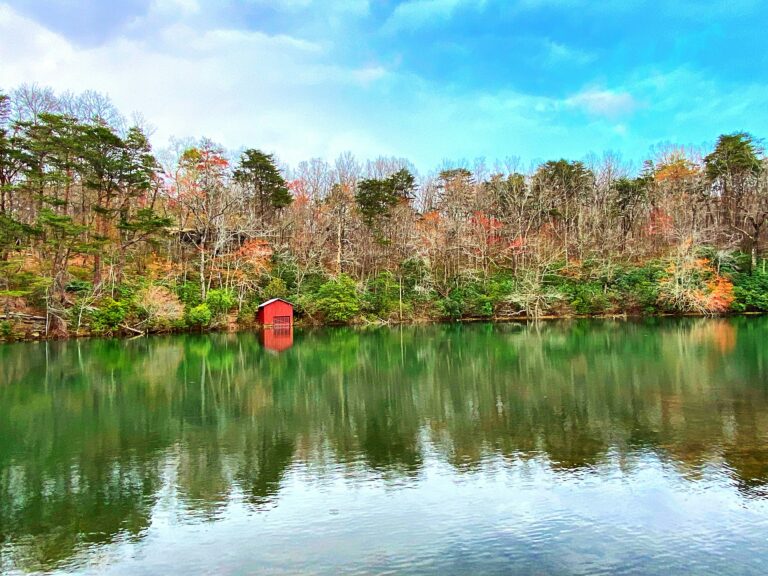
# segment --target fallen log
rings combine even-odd
[[[123,324],[120,324],[119,326],[129,331],[139,335],[144,335],[144,331],[139,330]]]
[[[15,318],[20,319],[24,319],[41,321],[45,321],[47,317],[41,316],[37,316],[20,313],[10,313],[8,314],[0,315],[0,319],[6,319],[4,320]]]

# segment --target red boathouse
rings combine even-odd
[[[257,316],[257,322],[264,326],[271,326],[275,328],[288,328],[292,326],[293,322],[293,305],[289,302],[280,298],[274,298],[261,304],[258,309]]]

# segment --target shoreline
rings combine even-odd
[[[368,328],[448,324],[473,324],[478,323],[501,324],[515,324],[575,320],[606,320],[633,321],[653,319],[689,318],[716,319],[767,316],[767,312],[747,311],[722,314],[684,313],[633,314],[628,313],[618,314],[583,315],[543,315],[538,317],[518,316],[472,317],[457,319],[419,319],[380,321],[360,321],[345,323],[332,323],[310,322],[299,320],[294,322],[293,328],[307,329],[335,327]],[[95,339],[108,339],[131,340],[149,336],[192,335],[251,332],[261,332],[269,328],[256,323],[250,324],[240,324],[235,322],[223,326],[209,327],[202,329],[187,328],[175,330],[140,331],[134,328],[126,327],[122,330],[107,334],[103,334],[86,331],[64,335],[48,335],[38,330],[19,335],[0,335],[0,344]],[[8,321],[14,318],[44,320],[44,317],[36,316],[19,317],[2,315],[0,322]]]

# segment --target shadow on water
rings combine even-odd
[[[626,475],[641,465],[639,455],[651,453],[692,482],[713,466],[725,472],[744,499],[768,496],[768,319],[652,320],[634,323],[579,321],[546,323],[534,326],[516,324],[427,326],[362,330],[346,328],[292,331],[288,334],[227,334],[1,345],[0,349],[0,564],[31,570],[62,566],[82,547],[142,537],[163,494],[172,491],[180,518],[214,521],[235,496],[256,512],[279,503],[284,477],[293,466],[305,466],[318,476],[342,471],[352,479],[372,477],[417,484],[432,459],[452,468],[458,478],[483,469],[491,457],[510,463],[542,458],[554,475],[598,474],[608,456],[618,458]]]

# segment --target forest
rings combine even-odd
[[[518,158],[448,162],[423,175],[406,159],[386,156],[364,161],[347,151],[332,162],[317,157],[290,166],[258,148],[227,150],[210,140],[175,139],[164,149],[151,149],[152,126],[140,114],[127,119],[106,96],[95,92],[61,93],[36,85],[22,85],[0,93],[0,339],[227,329],[252,325],[259,302],[279,296],[294,302],[299,321],[307,324],[386,323],[471,319],[530,319],[543,317],[678,314],[711,315],[768,311],[768,277],[764,257],[768,211],[768,163],[760,139],[743,130],[716,136],[708,149],[665,144],[654,147],[639,167],[613,152],[586,155],[582,160],[557,159],[526,165]],[[509,142],[524,153],[526,144]]]

